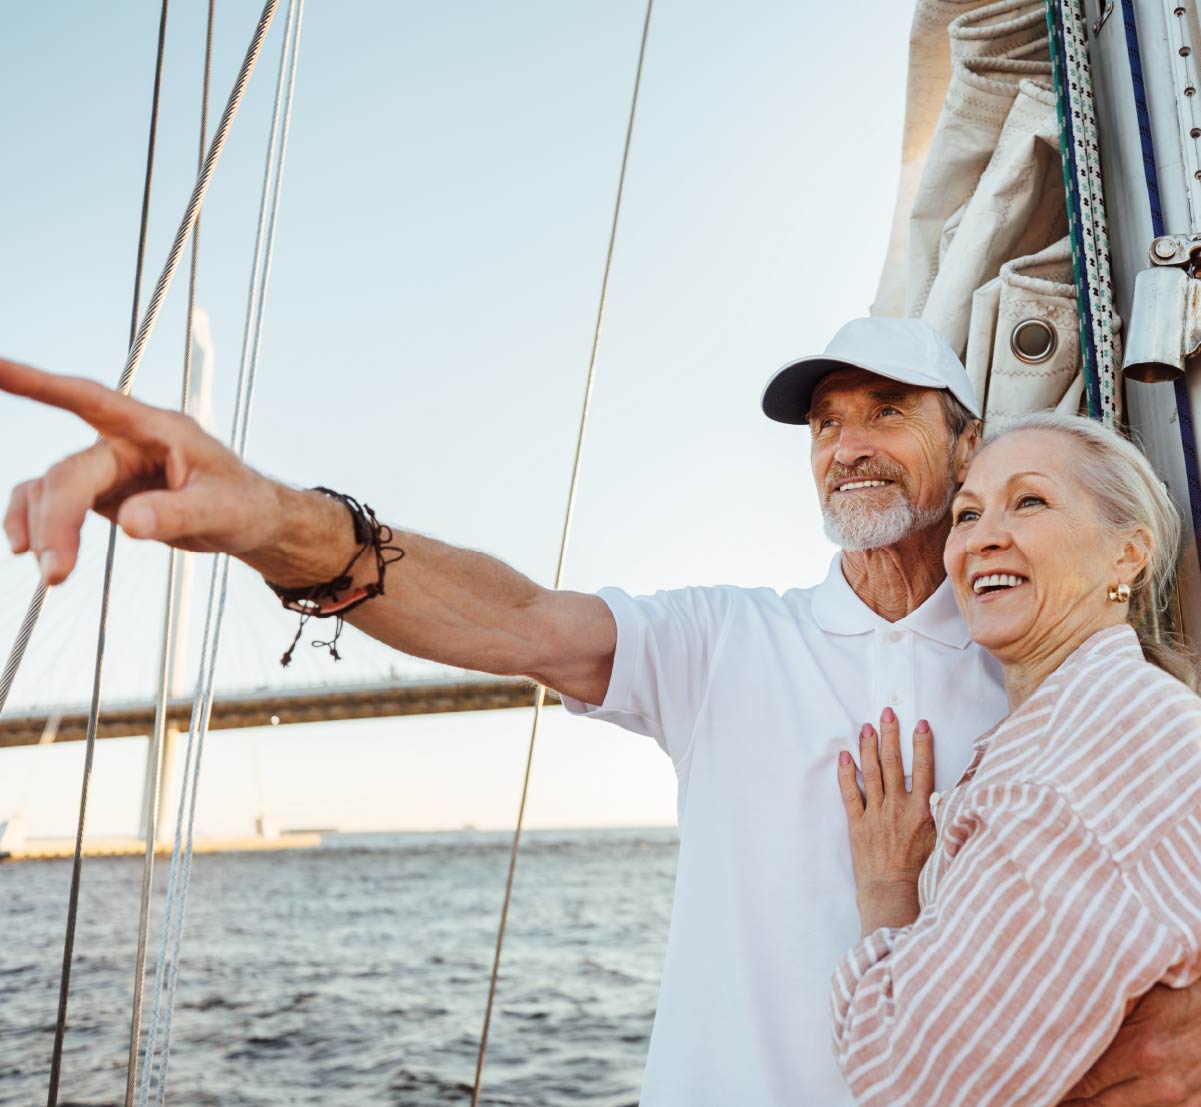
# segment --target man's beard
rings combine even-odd
[[[822,506],[824,531],[829,539],[845,551],[860,551],[890,546],[940,523],[948,511],[955,492],[953,455],[948,457],[947,491],[940,505],[919,508],[911,499],[905,471],[886,462],[878,461],[853,469],[836,466],[827,476],[827,490]],[[839,485],[853,480],[889,480],[888,503],[881,505],[854,499],[855,493],[844,494],[834,491]],[[834,496],[848,497],[835,501]]]

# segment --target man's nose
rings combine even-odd
[[[848,467],[852,467],[859,462],[874,456],[876,451],[872,442],[870,434],[861,428],[849,424],[842,427],[834,457],[839,464]]]

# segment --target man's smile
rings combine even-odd
[[[894,482],[888,480],[874,479],[860,480],[846,482],[836,486],[835,491],[840,493],[847,492],[885,487],[893,484]]]

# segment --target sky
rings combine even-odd
[[[326,485],[353,493],[395,524],[497,555],[543,584],[552,583],[644,10],[628,0],[307,4],[248,460],[295,486]],[[900,153],[909,7],[885,1],[832,5],[761,0],[656,0],[619,228],[565,584],[586,591],[613,584],[636,593],[694,584],[809,586],[823,577],[831,556],[808,473],[808,432],[766,421],[757,402],[770,372],[793,357],[819,351],[844,320],[867,313],[886,246]],[[8,5],[0,13],[0,87],[7,168],[0,182],[0,354],[115,384],[126,350],[159,7],[149,0],[112,5]],[[279,825],[420,829],[511,826],[516,813],[530,713],[516,711],[216,732],[206,745],[197,829],[242,834],[263,810]],[[216,434],[228,435],[284,10],[283,3],[206,202],[200,242],[198,302],[213,321]],[[651,740],[566,716],[556,707],[542,725],[527,819],[529,826],[668,824],[674,820],[674,772]],[[284,675],[275,662],[295,628],[255,578],[236,570],[217,687],[366,680],[431,671],[348,630],[341,666],[310,650]],[[206,4],[171,5],[143,299],[162,266],[194,179]],[[78,577],[52,595],[13,696],[13,708],[86,700],[90,685],[105,531],[89,524]],[[109,698],[149,697],[158,658],[164,552],[121,540],[104,689]],[[19,809],[35,835],[72,834],[83,748],[76,744],[0,752],[0,820]],[[70,417],[0,395],[0,494],[93,439]],[[92,834],[129,833],[137,826],[144,739],[100,743],[88,824]],[[134,391],[151,403],[178,403],[186,286],[175,279]],[[211,119],[219,115],[259,14],[258,3],[224,0],[217,7]],[[0,650],[7,652],[36,577],[31,561],[0,553]],[[199,558],[193,590],[193,670],[209,565]]]

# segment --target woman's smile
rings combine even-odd
[[[1089,464],[1078,447],[1048,429],[1030,428],[1007,434],[980,450],[971,463],[951,509],[951,526],[944,553],[944,564],[958,603],[973,639],[992,653],[1005,666],[1017,666],[1033,677],[1055,666],[1063,649],[1071,649],[1097,631],[1125,618],[1125,611],[1107,600],[1110,589],[1121,576],[1135,573],[1125,562],[1129,536],[1115,534],[1102,520],[1089,479]]]
[[[993,569],[989,572],[979,572],[972,575],[971,584],[974,595],[979,602],[985,602],[1010,593],[1029,583],[1026,576],[1004,570]]]

